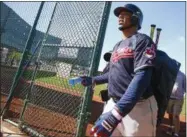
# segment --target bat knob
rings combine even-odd
[[[151,27],[156,27],[156,25],[155,24],[151,24]]]

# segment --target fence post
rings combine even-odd
[[[17,71],[14,77],[13,82],[10,89],[9,95],[6,102],[4,107],[1,112],[1,116],[2,114],[3,118],[5,114],[9,109],[11,101],[12,101],[15,90],[16,87],[21,76],[20,74],[22,74],[21,72],[25,63],[24,61],[28,58],[28,54],[30,50],[33,43],[34,38],[36,34],[36,27],[41,14],[43,8],[44,2],[42,1],[41,3],[36,17],[32,28],[30,31],[25,47],[24,51],[23,52],[21,60]]]
[[[93,55],[91,63],[89,76],[92,76],[96,74],[98,67],[100,59],[105,34],[108,20],[111,7],[111,2],[106,2],[104,6],[103,13],[102,17],[103,17],[98,31],[99,31],[97,38],[97,42],[93,41],[93,43],[95,46]],[[84,95],[84,99],[81,110],[80,116],[80,120],[78,124],[77,133],[76,137],[81,137],[85,136],[86,128],[88,121],[91,115],[91,106],[93,94],[91,85],[90,87],[86,88],[85,91]]]
[[[28,102],[30,100],[28,99],[30,96],[30,92],[32,91],[35,79],[35,78],[37,71],[38,68],[40,63],[40,57],[42,50],[43,47],[48,35],[48,32],[50,28],[52,20],[53,19],[57,4],[57,2],[56,2],[54,7],[52,15],[50,20],[49,23],[47,30],[44,37],[40,48],[39,47],[39,52],[38,56],[36,60],[36,65],[34,71],[32,75],[30,87],[26,95],[26,99],[25,97],[23,108],[21,112],[20,119],[20,123],[19,123],[20,125],[18,126],[21,126],[23,120],[23,116]]]

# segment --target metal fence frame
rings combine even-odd
[[[39,9],[32,28],[28,37],[19,66],[15,75],[9,94],[8,98],[6,102],[5,106],[1,112],[1,116],[5,116],[7,111],[8,111],[14,96],[15,89],[24,71],[23,67],[28,67],[26,66],[30,63],[28,59],[28,52],[30,49],[33,42],[33,37],[34,39],[37,24],[41,14],[44,3],[45,2],[41,2]],[[104,38],[107,26],[106,24],[107,24],[109,16],[111,6],[111,2],[105,2],[105,6],[103,10],[103,16],[102,20],[100,23],[99,32],[97,38],[98,41],[95,43],[94,53],[92,58],[89,76],[92,76],[96,74],[98,68],[102,50]],[[85,132],[87,124],[91,114],[90,111],[90,107],[92,100],[93,93],[92,92],[91,93],[92,87],[88,87],[87,89],[86,87],[83,97],[84,99],[82,103],[82,106],[79,120],[76,135],[76,137],[81,137],[85,136]],[[27,98],[29,95],[29,91],[26,96],[20,118],[20,122],[18,126],[22,129],[28,128],[26,126],[22,125],[22,119],[27,103]],[[26,129],[29,130],[35,136],[42,136],[41,134],[36,132],[31,129]],[[50,25],[49,25],[47,30],[46,35],[42,41],[42,45],[41,46],[43,45],[46,39]],[[33,80],[35,76],[35,73],[37,69],[37,66],[36,66],[32,79]],[[32,86],[33,84],[32,82],[29,90],[32,90]],[[54,13],[56,6],[58,2],[57,1],[53,12]],[[53,18],[53,14],[51,18],[52,19]],[[42,49],[41,47],[40,50]]]

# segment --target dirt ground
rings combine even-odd
[[[59,98],[59,100],[55,101],[55,104],[52,104],[53,99],[49,97],[51,96],[45,98],[45,103],[43,99],[42,103],[37,106],[30,105],[26,110],[24,114],[24,121],[26,121],[27,125],[34,129],[40,133],[51,137],[63,137],[68,136],[70,137],[75,136],[76,132],[77,124],[76,126],[77,118],[76,114],[75,116],[75,111],[77,114],[77,112],[76,108],[78,103],[80,103],[80,98],[79,94],[72,94],[72,91],[68,91],[64,92],[64,89],[60,89],[54,86],[52,86],[48,87],[41,83],[39,83],[35,86],[40,86],[40,90],[32,91],[38,95],[35,98],[36,101],[40,100],[45,97],[40,93],[42,92],[46,92],[51,93],[48,95],[53,95],[55,92],[56,98],[61,96],[59,95],[65,94],[61,97],[66,97],[64,102],[64,98]],[[88,125],[86,129],[86,136],[89,137],[89,133],[90,129],[94,124],[94,123],[100,115],[102,112],[103,108],[103,104],[99,96],[94,96],[92,101],[91,112],[91,117],[90,117]],[[18,98],[14,98],[10,108],[10,112],[8,118],[14,120],[14,122],[18,122],[23,105],[23,100]],[[168,127],[168,118],[166,114],[162,125],[158,128],[157,133],[157,137],[168,137],[165,133]],[[181,122],[181,126],[180,137],[185,137],[186,135],[186,121],[185,116],[180,115]],[[68,105],[71,105],[72,109],[71,110],[67,110],[62,107],[61,111],[57,111],[56,107],[57,108],[59,108],[59,104],[61,106],[63,105],[68,108]],[[1,109],[6,101],[6,100],[5,96],[1,96]],[[53,105],[50,108],[49,105]],[[69,113],[66,112],[69,111]]]
[[[71,137],[75,135],[75,134],[71,132],[76,128],[75,125],[76,125],[75,120],[74,118],[67,116],[60,115],[57,113],[48,112],[44,109],[34,107],[30,107],[26,112],[27,113],[25,119],[28,122],[26,123],[30,123],[30,126],[34,128],[38,128],[38,131],[41,131],[41,129],[46,129],[41,132],[50,136],[54,137],[58,137],[67,136]],[[89,137],[90,137],[89,134],[90,129],[94,124],[94,123],[99,116],[102,112],[103,107],[103,103],[101,101],[99,97],[93,97],[91,113],[91,115],[88,126],[87,125],[86,136]],[[170,137],[165,134],[165,132],[168,127],[168,118],[166,113],[163,124],[158,128],[157,133],[157,137]],[[180,137],[185,137],[186,135],[186,120],[184,115],[182,115],[180,116],[181,122],[181,126]],[[33,118],[31,119],[34,115],[30,115],[34,112],[38,112],[38,114],[36,114],[35,121],[32,121]],[[67,123],[71,125],[69,126],[67,127],[69,128],[64,128]],[[8,124],[4,124],[5,128],[4,126],[5,129],[7,125]],[[16,100],[17,104],[21,104],[17,102],[19,101],[17,100]],[[40,121],[40,124],[38,124],[38,121]],[[9,127],[6,128],[8,128],[11,126],[8,123]],[[15,111],[16,111],[15,107],[14,110]],[[62,121],[66,121],[65,123]],[[38,109],[38,111],[35,110]]]

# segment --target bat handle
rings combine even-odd
[[[157,32],[155,44],[157,48],[158,47],[159,37],[160,39],[160,34],[162,29],[161,28],[157,28]]]

